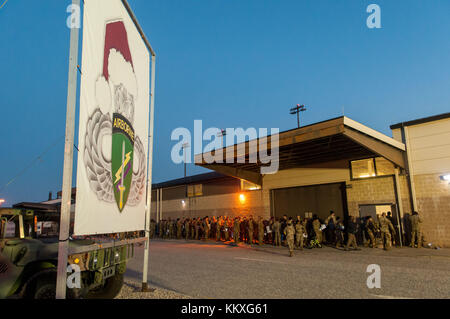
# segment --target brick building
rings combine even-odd
[[[260,174],[261,162],[250,163],[252,152],[260,152],[250,147],[248,141],[242,144],[246,159],[245,163],[228,162],[207,164],[203,157],[222,151],[223,159],[230,154],[235,159],[239,156],[237,144],[224,149],[196,155],[196,163],[215,172],[180,179],[154,185],[152,207],[152,219],[187,217],[249,214],[266,217],[288,215],[305,217],[315,214],[324,219],[331,209],[345,220],[350,216],[363,217],[369,215],[375,216],[383,212],[391,211],[399,233],[408,233],[408,217],[413,210],[419,211],[424,218],[424,232],[426,240],[442,246],[450,247],[450,193],[450,113],[398,124],[391,126],[393,138],[385,135],[346,117],[340,117],[278,134],[279,152],[278,171],[274,174]],[[267,149],[271,148],[272,136],[267,138]]]

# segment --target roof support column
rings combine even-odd
[[[417,211],[417,204],[415,186],[414,178],[414,174],[411,157],[411,153],[408,127],[405,126],[401,128],[404,136],[404,142],[406,146],[407,167],[408,169],[407,173],[408,178],[411,197],[412,207],[412,211]]]
[[[402,223],[404,214],[403,211],[403,206],[401,193],[399,179],[399,169],[397,165],[394,170],[395,174],[394,177],[394,181],[397,204],[398,209],[397,210],[398,230],[399,237],[400,243],[400,247],[402,247],[402,234],[403,236],[402,228],[403,230]]]

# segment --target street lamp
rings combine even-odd
[[[0,206],[4,203],[6,202],[5,199],[0,199]]]
[[[297,115],[297,119],[298,129],[300,126],[300,118],[299,116],[300,112],[303,112],[307,110],[304,105],[297,104],[296,107],[291,108],[290,110],[290,114],[292,115],[296,114]]]

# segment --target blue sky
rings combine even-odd
[[[307,105],[308,111],[303,114],[303,124],[309,124],[344,114],[390,136],[389,124],[450,111],[450,2],[446,0],[423,1],[419,0],[380,1],[348,0],[344,1],[322,0],[129,0],[147,36],[158,54],[156,93],[155,126],[154,181],[158,182],[183,176],[183,166],[172,164],[170,151],[175,142],[170,141],[171,130],[180,126],[192,128],[194,119],[203,119],[203,127],[275,127],[285,130],[296,127],[296,119],[289,115],[289,108],[298,103]],[[57,192],[61,188],[67,85],[69,30],[66,26],[68,0],[23,1],[9,0],[0,11],[0,103],[2,118],[0,129],[0,198],[5,198],[8,206],[20,201],[46,200],[49,191]],[[367,5],[377,3],[381,9],[382,29],[367,29]],[[6,188],[6,183],[31,164],[30,168]],[[188,175],[205,171],[192,164],[188,168]],[[54,145],[42,158],[32,163],[39,154]]]

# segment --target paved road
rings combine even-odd
[[[150,243],[149,279],[152,286],[159,287],[196,298],[450,298],[450,250],[446,249],[439,250],[402,248],[395,248],[388,252],[378,249],[364,248],[360,251],[351,251],[347,252],[327,247],[320,249],[297,251],[293,258],[287,257],[287,249],[269,247],[253,249],[245,245],[237,247],[222,244],[171,240],[163,241],[155,240]],[[129,264],[126,277],[132,280],[141,280],[143,248],[139,246],[135,251],[135,257]],[[369,264],[378,264],[381,268],[381,288],[368,289],[366,282],[369,275],[366,271]]]

